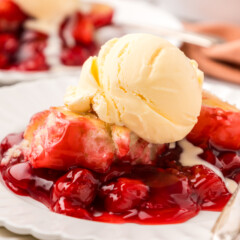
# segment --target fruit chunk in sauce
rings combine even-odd
[[[154,165],[132,165],[122,162],[114,162],[106,173],[98,173],[85,168],[74,167],[64,171],[41,168],[36,169],[24,158],[23,153],[11,158],[6,164],[2,164],[1,169],[2,176],[7,186],[17,194],[29,196],[41,202],[53,211],[70,216],[97,221],[116,223],[165,224],[184,222],[193,217],[201,210],[221,211],[231,196],[231,195],[221,178],[210,169],[202,165],[198,165],[190,167],[182,166],[179,160],[183,150],[178,143],[171,145],[166,145]],[[193,144],[202,148],[203,152],[199,157],[219,168],[224,176],[240,182],[239,130],[240,114],[236,113],[223,112],[219,109],[203,107],[199,121],[187,138]],[[22,134],[10,134],[1,142],[1,156],[6,158],[7,150],[13,146],[20,143],[22,139]],[[214,129],[219,129],[216,133]]]

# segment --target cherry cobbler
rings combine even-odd
[[[48,110],[35,114],[32,118],[24,133],[8,135],[1,143],[1,172],[4,183],[16,194],[31,197],[41,202],[54,212],[89,220],[117,223],[164,224],[184,222],[198,214],[200,210],[221,211],[230,198],[240,180],[240,112],[233,107],[204,92],[201,112],[197,123],[193,129],[183,140],[168,144],[152,144],[142,139],[125,127],[104,123],[92,112],[80,115],[72,112],[64,107],[53,107]]]

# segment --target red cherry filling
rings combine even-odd
[[[228,152],[220,154],[219,153],[218,159],[219,163],[219,167],[225,175],[227,175],[233,171],[240,166],[240,156],[237,154],[233,152]]]
[[[94,31],[94,27],[92,21],[88,20],[87,18],[83,18],[83,16],[79,14],[77,15],[77,19],[74,25],[72,34],[74,38],[76,41],[77,42],[88,45],[89,44],[93,42]]]
[[[27,17],[21,10],[13,1],[9,0],[0,0],[0,32],[7,31],[16,31],[24,21],[25,21]]]
[[[201,165],[196,165],[198,166],[195,166],[190,169],[191,173],[189,177],[191,186],[196,192],[198,197],[198,201],[201,205],[202,209],[208,210],[207,209],[218,211],[219,211],[225,206],[231,196],[226,188],[225,184],[220,177],[216,175],[213,171]]]
[[[9,63],[9,56],[8,55],[4,53],[0,53],[0,68],[4,69],[8,67]]]
[[[3,156],[7,151],[7,150],[15,145],[19,144],[22,141],[23,137],[23,133],[20,133],[16,134],[10,134],[2,140],[2,141],[0,145],[0,160]]]
[[[175,169],[158,169],[154,171],[156,173],[151,173],[150,179],[147,180],[148,184],[150,188],[150,195],[148,200],[142,204],[142,211],[144,211],[144,215],[143,213],[140,219],[147,223],[151,223],[151,218],[154,216],[160,216],[160,219],[163,219],[169,223],[174,223],[181,222],[196,215],[200,209],[201,205],[197,203],[195,194],[192,190],[189,182],[187,177],[182,173]]]
[[[0,52],[3,52],[7,54],[12,54],[16,52],[18,48],[19,43],[18,42],[16,37],[12,34],[0,34]]]
[[[222,181],[212,173],[197,171],[193,168],[183,168],[179,170],[177,164],[175,169],[169,168],[164,169],[153,166],[132,166],[128,164],[117,163],[119,165],[113,165],[108,172],[94,176],[89,170],[76,168],[66,173],[47,169],[33,169],[29,162],[20,162],[1,169],[3,177],[8,186],[15,192],[19,194],[29,195],[45,204],[54,211],[71,216],[87,219],[109,222],[133,222],[150,224],[171,223],[183,222],[196,215],[200,208],[205,208],[206,202],[211,202],[209,209],[219,210],[226,203],[226,199],[231,196],[223,185]],[[117,214],[116,216],[112,216],[109,211]],[[179,154],[176,146],[176,156]],[[94,200],[96,194],[99,196]],[[215,194],[208,194],[215,191]],[[100,185],[100,189],[98,191],[98,185]],[[99,211],[101,214],[96,216]],[[173,148],[170,152],[174,152]],[[198,180],[201,184],[197,184]]]
[[[2,175],[8,187],[17,194],[30,196],[39,201],[43,203],[49,207],[52,203],[51,198],[51,190],[54,184],[57,180],[63,173],[59,171],[55,171],[50,169],[33,169],[29,162],[24,162],[21,158],[13,164],[10,163],[10,166],[6,168],[2,168]]]
[[[43,42],[47,40],[48,39],[48,35],[44,33],[33,30],[28,29],[26,30],[22,33],[22,39],[21,39],[24,43],[29,42],[40,42],[44,41]]]
[[[53,211],[57,213],[63,214],[65,215],[74,217],[84,219],[91,220],[92,218],[88,212],[88,211],[83,208],[80,207],[78,203],[77,204],[72,201],[69,200],[63,197],[61,197],[61,198],[57,200],[57,202],[53,205],[52,210]]]
[[[25,32],[16,35],[12,34],[0,34],[0,67],[6,69],[22,71],[38,71],[50,69],[48,65],[47,65],[45,57],[43,52],[46,46],[46,42],[47,38],[46,35],[31,31],[27,31],[25,35]]]
[[[240,169],[239,168],[237,169],[231,173],[232,174],[228,176],[239,184],[240,182]]]
[[[148,194],[148,188],[144,183],[139,180],[136,180],[124,178],[119,178],[116,183],[110,183],[106,185],[103,185],[101,189],[100,195],[102,195],[104,199],[104,204],[107,211],[117,213],[125,212],[125,211],[136,208],[147,196]]]
[[[86,48],[81,46],[75,46],[71,48],[65,48],[63,49],[60,57],[61,57],[61,60],[64,65],[73,66],[79,66],[83,64],[87,59],[87,58],[91,56],[91,55],[90,51]]]
[[[91,204],[95,197],[97,190],[98,185],[98,181],[89,170],[83,169],[76,168],[76,169],[70,171],[59,179],[54,185],[53,194],[52,199],[53,197],[53,202],[55,202],[61,198],[65,198],[79,206],[85,208]]]
[[[13,67],[10,67],[11,70],[26,71],[41,71],[49,69],[49,67],[46,63],[44,55],[39,53],[40,54],[36,54],[32,57],[22,62],[12,66]]]
[[[227,112],[221,109],[217,108],[212,108],[203,106],[197,123],[193,129],[187,137],[188,140],[197,145],[201,146],[205,148],[209,143],[219,148],[235,150],[240,150],[240,112]]]
[[[178,223],[186,221],[196,215],[201,209],[218,211],[223,208],[231,196],[221,178],[211,170],[201,165],[190,167],[183,167],[179,161],[181,154],[183,150],[177,142],[173,145],[157,145],[150,149],[147,143],[137,137],[132,143],[129,132],[126,128],[111,126],[111,130],[92,116],[77,117],[68,113],[63,109],[55,108],[36,114],[32,119],[24,135],[25,139],[31,141],[30,151],[16,157],[9,155],[8,149],[22,141],[22,135],[10,135],[1,142],[0,152],[2,160],[1,173],[6,184],[16,193],[30,196],[45,204],[53,211],[70,216],[104,222],[129,222],[149,224],[155,224]],[[203,107],[199,121],[193,130],[188,136],[188,140],[202,148],[203,152],[200,157],[219,168],[225,176],[240,182],[240,165],[238,143],[232,142],[238,139],[239,135],[234,136],[234,129],[240,113],[232,113],[226,112],[226,118],[221,111],[221,118],[218,117],[219,109],[209,109]],[[216,140],[215,132],[221,125],[225,126],[228,133]],[[149,156],[157,152],[159,157],[153,159]],[[238,126],[236,126],[236,134],[238,134]],[[108,159],[109,148],[111,155]]]

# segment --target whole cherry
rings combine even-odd
[[[94,199],[95,197],[98,185],[98,181],[89,170],[78,168],[71,170],[61,177],[55,184],[53,189],[52,196],[53,202],[57,202],[60,198],[64,197],[69,200],[81,207],[86,207],[90,205]]]
[[[120,213],[134,208],[138,206],[143,200],[147,198],[148,194],[148,188],[141,180],[137,180],[125,178],[118,178],[117,182],[102,186],[100,195],[104,198],[105,206],[106,209],[110,212]]]

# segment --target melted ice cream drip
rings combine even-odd
[[[210,169],[217,175],[222,179],[225,184],[226,187],[230,193],[234,193],[238,186],[236,182],[231,179],[227,178],[224,177],[222,173],[218,168],[204,160],[197,156],[202,153],[203,153],[203,150],[200,148],[195,146],[191,143],[185,139],[178,142],[183,151],[180,156],[180,162],[183,166],[187,166],[191,167],[197,165],[202,165]]]

